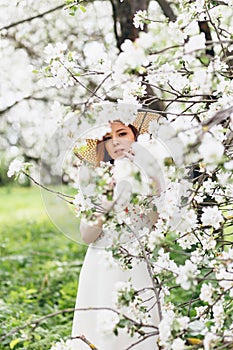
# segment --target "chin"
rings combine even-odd
[[[127,158],[127,156],[126,158],[123,154],[118,156],[114,159],[117,160],[115,159],[120,159]]]

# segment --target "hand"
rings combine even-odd
[[[133,161],[135,154],[133,150],[132,149],[131,147],[128,151],[124,151],[123,153],[125,157],[132,161]]]
[[[102,205],[98,205],[98,212],[95,212],[94,214],[97,218],[102,217],[102,215],[110,211],[111,211],[114,206],[114,201],[105,200],[100,204]]]

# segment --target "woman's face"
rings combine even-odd
[[[123,158],[125,154],[126,153],[130,150],[131,144],[135,141],[135,137],[133,132],[130,127],[125,125],[120,122],[112,122],[111,125],[111,132],[105,135],[104,139],[105,143],[105,147],[108,153],[112,159]]]

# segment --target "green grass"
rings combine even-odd
[[[43,316],[67,308],[73,308],[76,297],[78,276],[86,248],[69,239],[58,229],[52,223],[46,213],[41,196],[40,190],[36,188],[5,187],[0,189],[0,259],[1,263],[0,276],[1,291],[0,296],[0,340],[5,334],[9,335],[0,341],[0,349],[30,349],[43,350],[50,349],[53,342],[70,335],[72,322],[72,312],[59,315],[45,320],[33,329],[31,323]],[[29,324],[23,329],[17,328]]]
[[[0,350],[11,349],[48,350],[54,342],[70,336],[72,323],[73,312],[60,314],[56,316],[45,319],[33,328],[33,322],[51,313],[74,307],[76,297],[80,268],[87,248],[68,238],[79,240],[78,232],[78,224],[71,208],[54,195],[41,194],[40,188],[34,187],[29,188],[13,186],[0,188],[0,287]],[[177,288],[177,292],[173,293],[171,300],[176,304],[180,304],[196,296],[192,292],[188,292]],[[173,255],[177,262],[182,263],[183,256],[177,250]],[[189,303],[184,308],[184,314],[188,313]],[[63,192],[70,193],[66,187]]]
[[[47,215],[43,207],[43,204],[41,198],[41,193],[39,188],[35,187],[27,187],[7,186],[5,187],[0,187],[0,199],[1,197],[0,206],[0,219],[1,225],[25,220],[30,221],[40,219],[46,219]]]

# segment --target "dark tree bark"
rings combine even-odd
[[[150,0],[126,0],[121,3],[119,0],[110,0],[112,5],[113,12],[114,28],[117,44],[118,49],[121,51],[120,45],[123,43],[125,39],[129,39],[133,41],[137,38],[140,31],[140,29],[134,27],[133,22],[133,18],[136,11],[141,10],[147,10],[149,5]]]
[[[37,18],[41,18],[48,14],[58,10],[61,10],[64,6],[64,4],[57,6],[42,13],[29,17],[25,19],[20,20],[12,23],[8,25],[4,26],[0,28],[0,31],[4,29],[7,30],[13,27],[18,26],[18,25],[23,23],[32,21],[32,20]]]
[[[173,11],[171,5],[170,7],[170,2],[169,2],[166,0],[156,0],[160,6],[165,16],[171,21],[176,21],[176,16]]]
[[[207,41],[212,41],[212,38],[210,29],[209,25],[207,21],[200,21],[199,20],[198,25],[201,33],[202,31],[205,35],[206,42]],[[210,45],[210,47],[206,49],[206,54],[212,56],[213,58],[215,54],[214,51],[213,45]]]
[[[124,0],[122,3],[118,0],[110,0],[112,5],[113,12],[114,28],[117,46],[120,52],[121,50],[121,44],[127,39],[134,41],[138,38],[140,30],[139,28],[135,28],[133,24],[133,18],[136,11],[141,10],[147,10],[150,2],[150,0]],[[151,103],[147,106],[157,111],[161,111],[164,110],[164,104],[160,101],[156,101],[156,97],[156,96],[151,86],[147,85],[147,96],[144,96],[141,100],[141,104],[145,101],[150,97],[152,98]],[[162,10],[166,12],[166,15],[170,17],[174,20],[174,16],[172,15],[172,11],[169,4],[164,0],[158,0],[159,5],[162,6],[163,4]],[[143,31],[147,31],[147,27],[145,24]],[[154,95],[155,99],[153,100]]]

